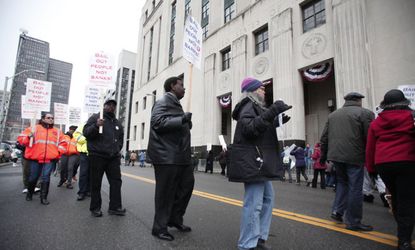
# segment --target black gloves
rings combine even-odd
[[[189,123],[191,122],[192,114],[191,112],[185,112],[182,117],[182,124]]]
[[[268,110],[267,110],[261,115],[263,119],[268,121],[271,122],[272,122],[277,115],[286,111],[292,108],[292,106],[286,104],[282,101],[280,100],[278,100],[272,104],[269,108]],[[289,119],[285,121],[287,121],[290,119],[288,118],[285,119]],[[285,123],[284,121],[283,123]]]
[[[282,116],[282,122],[283,124],[287,123],[290,119],[291,117],[283,113]],[[280,126],[278,117],[276,117],[275,120],[275,126],[278,127]]]

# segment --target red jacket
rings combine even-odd
[[[47,163],[57,159],[61,156],[59,155],[66,153],[67,147],[67,141],[66,141],[63,133],[59,129],[55,128],[46,128],[39,124],[35,126],[33,137],[33,143],[31,147],[29,146],[30,142],[30,137],[29,137],[32,133],[31,127],[26,128],[17,138],[19,144],[26,146],[25,153],[25,158],[28,159],[37,161],[40,163]]]
[[[375,170],[374,166],[379,164],[397,162],[415,162],[415,134],[414,119],[411,110],[385,110],[379,114],[379,116],[371,123],[368,134],[366,149],[366,166],[369,172],[374,172]]]
[[[314,151],[311,157],[312,158],[314,162],[313,165],[313,169],[326,169],[327,167],[325,163],[323,164],[320,163],[321,154],[321,150],[320,147],[316,147],[318,146],[314,147]]]

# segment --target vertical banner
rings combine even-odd
[[[79,107],[69,107],[69,125],[80,125],[81,123],[81,108]]]
[[[90,67],[89,82],[95,86],[105,88],[113,88],[115,81],[113,76],[114,72],[113,60],[112,56],[111,56],[101,51],[93,54],[93,55],[90,59]]]
[[[51,91],[52,84],[51,82],[43,81],[29,78],[27,79],[26,92],[26,104],[31,106],[32,109],[40,111],[50,111],[50,107]]]
[[[188,61],[193,64],[199,69],[201,68],[202,45],[202,29],[200,25],[194,18],[189,15],[186,21],[184,29],[183,46],[183,57]]]
[[[411,108],[414,109],[415,109],[415,85],[402,85],[398,86],[398,89],[402,91],[407,99],[411,101]]]
[[[100,112],[100,91],[101,91],[99,87],[91,86],[92,85],[87,85],[85,89],[84,107],[83,108],[84,112],[91,113],[96,113]]]
[[[68,104],[58,103],[54,103],[54,122],[55,124],[66,125],[68,122]]]

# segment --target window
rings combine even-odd
[[[171,20],[170,39],[169,44],[169,62],[168,60],[169,66],[173,61],[174,46],[175,28],[176,10],[176,2],[174,2],[172,3]]]
[[[255,55],[261,54],[269,49],[268,36],[268,27],[266,26],[255,32]]]
[[[202,12],[201,25],[203,33],[203,38],[206,38],[208,34],[208,30],[209,16],[209,0],[202,0]]]
[[[141,123],[141,139],[144,139],[144,133],[145,127],[145,123]]]
[[[154,105],[156,100],[157,95],[157,91],[156,90],[152,92],[152,96],[153,100],[152,104]]]
[[[224,23],[226,23],[230,21],[234,16],[235,12],[235,7],[234,0],[225,0],[224,3]]]
[[[151,64],[152,54],[153,38],[153,26],[150,30],[150,44],[149,49],[148,64],[147,81],[151,80],[150,79],[151,71]]]
[[[315,0],[317,1],[312,1],[302,6],[303,22],[303,28],[304,32],[306,32],[319,26],[325,24],[326,19],[325,12],[325,7],[324,0]]]
[[[139,102],[137,100],[135,103],[135,113],[138,113],[139,106]]]
[[[191,5],[190,7],[191,1],[192,0],[185,0],[185,17],[184,21],[186,22],[186,20],[189,15],[191,11]]]
[[[146,105],[147,97],[145,97],[147,96],[143,97],[143,110],[147,109],[146,108]]]
[[[133,134],[134,138],[133,136],[134,141],[137,140],[137,127],[135,124],[134,128],[134,132]]]
[[[222,71],[226,70],[230,68],[231,54],[231,48],[229,47],[221,51],[222,59]]]

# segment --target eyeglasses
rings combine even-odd
[[[55,118],[53,117],[45,117],[45,119],[48,119],[53,120]]]

